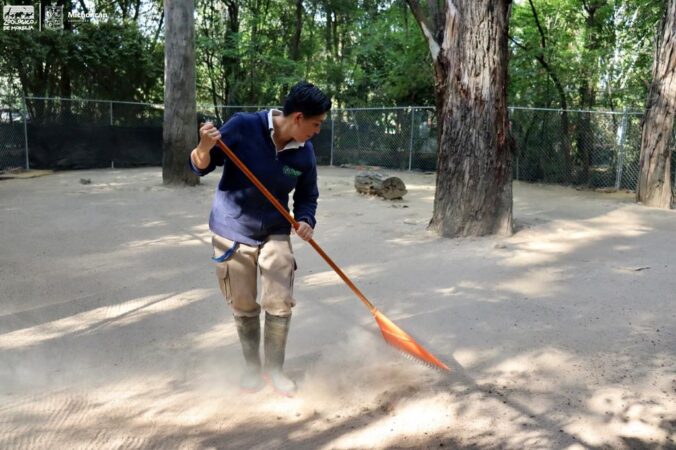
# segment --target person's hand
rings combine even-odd
[[[298,228],[294,231],[299,237],[305,241],[311,240],[313,235],[313,228],[307,223],[303,221],[298,221]]]
[[[221,135],[218,129],[211,122],[207,122],[201,125],[199,132],[200,140],[198,145],[198,149],[204,152],[210,151],[216,144],[217,140],[221,138]]]

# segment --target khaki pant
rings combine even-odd
[[[224,261],[216,263],[216,273],[221,291],[235,316],[255,317],[259,315],[262,308],[270,314],[278,316],[291,316],[291,309],[295,304],[293,297],[293,285],[296,266],[289,235],[271,235],[261,246],[252,246],[232,241],[214,234],[212,240],[215,258],[221,258],[228,252],[232,253]],[[260,269],[261,298],[259,306],[257,302],[257,276]]]

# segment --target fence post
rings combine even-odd
[[[110,121],[110,125],[112,128],[113,124],[113,102],[111,102],[113,101],[109,102]]]
[[[25,96],[22,96],[23,104],[23,112],[24,132],[25,150],[26,170],[30,170],[29,157],[28,141],[27,122],[28,115],[26,99]]]
[[[409,164],[408,171],[412,171],[412,157],[414,126],[414,122],[415,110],[412,106],[411,111],[411,125],[410,132],[409,153]]]
[[[508,132],[511,139],[512,131],[512,122],[513,108],[509,107],[507,108],[508,112]],[[520,153],[516,152],[516,181],[520,180],[519,179],[519,154]]]
[[[335,128],[335,119],[333,111],[332,110],[330,114],[331,120],[331,126],[330,147],[330,166],[333,166],[334,156],[334,142],[335,136],[334,132]]]
[[[627,112],[627,108],[625,107],[623,112],[623,116],[619,131],[618,142],[619,146],[618,146],[616,178],[615,187],[616,190],[620,190],[623,171],[624,151],[624,147],[628,117]]]

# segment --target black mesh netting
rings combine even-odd
[[[29,125],[28,130],[30,167],[37,169],[84,169],[112,167],[160,166],[162,162],[162,128],[157,126],[127,127],[86,125],[88,126]]]

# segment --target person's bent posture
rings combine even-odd
[[[293,87],[287,97],[282,111],[273,109],[252,113],[237,113],[219,131],[211,122],[201,126],[199,144],[191,153],[189,163],[192,171],[202,177],[223,165],[223,172],[215,193],[209,221],[219,286],[233,314],[246,365],[240,383],[242,390],[253,392],[264,387],[266,379],[280,394],[291,395],[296,391],[296,384],[282,372],[294,298],[293,285],[296,265],[290,240],[291,225],[233,163],[227,159],[215,142],[221,137],[225,143],[288,210],[289,193],[293,191],[293,214],[300,227],[295,231],[299,237],[307,241],[313,237],[318,194],[316,162],[313,147],[309,140],[317,134],[332,104],[323,92],[310,83],[300,82]],[[265,310],[264,342],[265,361],[263,366],[260,357],[260,310]],[[258,271],[260,274],[260,304],[257,289]]]

